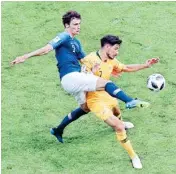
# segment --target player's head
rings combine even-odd
[[[113,59],[118,55],[118,51],[122,42],[122,40],[120,40],[118,36],[111,35],[108,35],[104,36],[101,40],[101,47],[104,51],[106,54],[108,58]]]
[[[62,20],[64,26],[67,31],[74,36],[75,35],[79,34],[80,30],[81,16],[78,12],[74,11],[69,11],[63,15]]]

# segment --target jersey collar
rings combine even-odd
[[[102,59],[99,53],[99,49],[96,53],[96,54],[102,62],[107,62],[108,60],[108,59],[104,61]]]
[[[99,55],[99,50],[97,50],[96,54],[100,59],[101,60],[102,60],[100,54]]]

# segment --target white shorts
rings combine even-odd
[[[84,104],[86,101],[86,92],[91,91],[96,91],[96,84],[99,77],[92,74],[88,74],[80,72],[73,72],[64,76],[61,81],[62,86],[64,89],[66,91],[75,97],[75,98],[79,105]]]

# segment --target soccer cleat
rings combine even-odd
[[[50,131],[51,134],[55,136],[60,143],[64,143],[62,137],[63,132],[60,132],[56,131],[56,128],[51,128]]]
[[[129,122],[124,122],[123,120],[123,123],[125,127],[125,129],[130,129],[134,127],[133,123]]]
[[[142,164],[139,157],[136,155],[135,157],[130,160],[132,160],[132,164],[134,168],[138,169],[142,169]]]
[[[138,99],[134,99],[131,101],[126,103],[126,108],[131,109],[137,107],[146,108],[150,106],[150,103],[143,101],[142,101]]]

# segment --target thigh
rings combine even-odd
[[[91,74],[87,74],[78,72],[72,72],[74,73],[70,73],[64,76],[61,81],[62,86],[67,92],[71,94],[76,93],[87,91],[95,91],[96,89],[96,85],[98,78],[97,76]]]
[[[72,93],[72,94],[75,98],[75,99],[79,105],[81,105],[85,103],[86,103],[86,92],[81,92],[83,91],[76,93]]]
[[[102,102],[103,103],[99,102],[96,102],[91,104],[89,103],[88,102],[88,106],[91,111],[92,112],[99,118],[104,121],[109,118],[109,117],[113,115],[112,109],[107,105]]]

